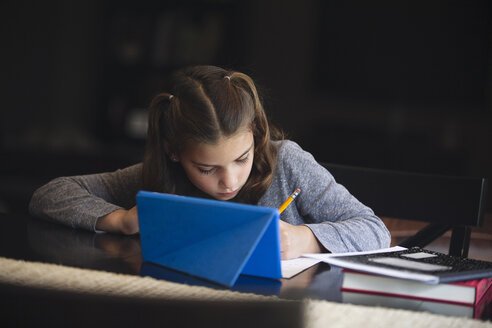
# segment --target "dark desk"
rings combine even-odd
[[[140,244],[138,236],[125,236],[102,233],[95,233],[74,229],[49,222],[33,218],[26,214],[0,214],[0,256],[9,258],[60,264],[77,267],[134,275],[151,276],[155,278],[220,289],[223,287],[186,275],[148,263],[142,263]],[[343,302],[343,295],[340,291],[343,276],[339,268],[332,268],[323,262],[290,279],[283,279],[279,281],[241,276],[232,290],[268,295],[277,295],[282,298],[291,299],[313,298],[336,302]],[[490,304],[482,319],[492,319]],[[405,307],[400,304],[395,304],[391,307]]]
[[[222,289],[225,288],[184,274],[142,261],[140,243],[138,235],[132,236],[127,236],[104,233],[96,233],[74,229],[46,221],[33,218],[28,215],[11,215],[1,214],[0,218],[2,227],[0,234],[0,256],[11,258],[60,264],[69,266],[127,274],[147,276],[177,282]],[[275,295],[291,299],[309,297],[327,300],[341,302],[341,296],[340,289],[342,276],[339,269],[331,270],[328,264],[321,263],[290,279],[282,279],[281,281],[240,276],[232,290],[268,295]]]

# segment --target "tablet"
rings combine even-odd
[[[233,286],[240,274],[249,275],[272,279],[282,279],[279,228],[279,209],[215,200],[144,191],[139,191],[137,195],[137,203],[142,253],[143,260],[169,268],[229,287]]]

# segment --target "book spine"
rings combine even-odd
[[[477,319],[488,319],[491,317],[492,313],[492,305],[491,307],[492,299],[492,287],[489,283],[487,290],[483,291],[483,294],[481,298],[475,306],[474,313],[474,318]]]
[[[476,289],[476,293],[475,302],[476,304],[481,300],[492,284],[492,277],[491,277],[487,279],[483,279],[477,284]]]

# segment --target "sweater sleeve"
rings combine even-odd
[[[141,163],[124,169],[105,173],[57,178],[42,186],[34,192],[29,204],[29,211],[32,215],[50,220],[76,228],[80,228],[94,231],[98,219],[118,209],[129,209],[136,204],[135,196],[142,185],[141,175],[142,169]]]
[[[382,221],[376,216],[372,210],[359,201],[343,186],[337,183],[332,175],[314,159],[311,154],[303,150],[295,143],[291,141],[285,141],[280,149],[276,174],[271,187],[265,195],[264,204],[268,203],[267,199],[274,199],[277,194],[282,195],[280,199],[274,200],[277,204],[281,203],[281,199],[286,198],[295,188],[300,188],[301,192],[295,201],[295,206],[290,206],[281,214],[281,219],[296,225],[303,224],[309,227],[320,242],[327,250],[334,253],[370,250],[388,247],[390,243],[390,234]]]

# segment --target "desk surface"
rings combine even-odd
[[[0,232],[0,256],[9,258],[60,264],[76,267],[107,271],[111,272],[152,277],[171,281],[222,289],[223,287],[152,264],[142,262],[140,243],[138,236],[126,236],[102,233],[96,233],[73,229],[46,221],[33,218],[26,214],[0,214],[0,220],[2,228]],[[232,290],[268,295],[276,295],[283,298],[292,299],[313,298],[336,302],[344,302],[344,295],[340,292],[343,276],[339,268],[331,268],[328,264],[320,263],[297,275],[290,279],[283,279],[279,281],[241,276]],[[491,303],[484,312],[483,319],[492,319]],[[390,304],[394,307],[407,308],[402,304]],[[388,306],[387,301],[380,304]]]

